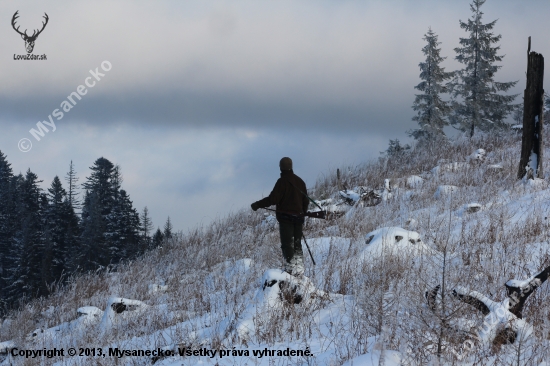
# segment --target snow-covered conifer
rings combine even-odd
[[[419,128],[410,131],[409,135],[413,137],[421,143],[431,141],[440,140],[445,137],[443,130],[444,126],[448,125],[446,117],[450,111],[449,104],[441,99],[441,94],[449,92],[446,81],[452,79],[453,72],[446,72],[440,65],[445,58],[440,56],[440,51],[438,37],[430,28],[423,38],[427,43],[422,51],[426,57],[425,62],[421,62],[419,65],[421,71],[420,76],[422,82],[414,87],[423,93],[417,94],[412,108],[419,113],[412,119],[419,123]]]
[[[89,192],[87,191],[85,195],[81,222],[82,222],[81,248],[79,255],[78,266],[85,271],[94,270],[101,266],[105,266],[109,264],[107,243],[104,234],[106,231],[106,223],[102,215],[102,207],[100,198],[98,192],[94,191]]]
[[[77,272],[79,263],[78,260],[81,249],[80,245],[81,231],[80,222],[79,218],[75,212],[73,207],[67,198],[65,201],[66,210],[65,217],[66,228],[64,242],[65,240],[65,249],[63,263],[64,261],[64,267],[67,274],[71,274]]]
[[[45,213],[46,219],[46,248],[48,253],[50,273],[48,273],[48,277],[53,281],[59,280],[65,270],[66,246],[65,242],[69,218],[69,207],[72,211],[72,207],[69,203],[67,193],[63,187],[58,176],[55,176],[47,193],[48,199],[48,205]]]
[[[108,254],[111,263],[117,263],[122,259],[126,257],[124,241],[125,241],[124,230],[124,221],[123,204],[120,192],[123,179],[120,171],[120,167],[117,164],[112,171],[110,180],[112,196],[112,206],[109,214],[106,218],[106,229],[105,236],[107,240],[108,250]]]
[[[474,134],[476,128],[485,131],[506,126],[504,120],[508,114],[512,112],[514,105],[511,104],[517,95],[503,95],[498,93],[507,91],[518,82],[498,82],[494,80],[496,72],[502,67],[494,64],[503,60],[504,55],[497,55],[501,46],[492,46],[501,40],[501,35],[496,35],[492,32],[497,20],[483,25],[482,20],[483,13],[480,9],[486,0],[474,0],[470,6],[473,16],[466,22],[460,21],[460,27],[469,33],[469,38],[460,38],[460,47],[455,48],[456,60],[464,64],[464,68],[458,71],[452,85],[454,101],[453,106],[453,112],[450,118],[451,124],[456,128],[463,131],[470,131],[470,137]]]
[[[400,139],[397,139],[393,140],[389,140],[389,144],[387,150],[381,153],[384,154],[388,157],[393,157],[403,155],[403,154],[411,149],[410,145],[406,144],[407,145],[402,145],[399,140]]]
[[[149,234],[153,228],[153,225],[149,215],[148,207],[144,207],[143,211],[141,215],[141,227],[142,233],[140,251],[143,252],[151,247],[151,238]]]
[[[11,166],[8,162],[5,155],[0,150],[0,300],[4,298],[6,285],[5,280],[9,270],[12,267],[13,263],[9,258],[10,249],[13,244],[13,239],[15,227],[16,213],[15,204],[14,179]]]
[[[94,192],[98,200],[98,204],[101,209],[101,214],[105,219],[109,214],[112,207],[114,197],[113,180],[115,173],[115,167],[108,159],[101,157],[95,161],[93,166],[89,168],[92,170],[90,177],[87,177],[87,181],[83,185],[83,187],[91,192]]]
[[[123,248],[120,254],[120,259],[129,258],[134,258],[139,254],[138,249],[140,238],[140,220],[138,211],[133,207],[133,203],[125,190],[121,188],[119,195],[120,212],[121,216],[119,220],[120,224],[118,228],[121,238],[121,248]]]
[[[99,158],[94,162],[94,166],[91,167],[92,173],[83,185],[87,190],[82,211],[82,244],[85,249],[83,253],[92,253],[94,242],[97,242],[95,250],[95,257],[86,256],[79,264],[81,268],[93,269],[113,263],[117,263],[124,259],[135,257],[138,253],[139,236],[140,226],[139,215],[133,206],[128,194],[121,187],[123,179],[120,171],[120,167],[115,165],[105,158]],[[90,259],[92,264],[88,263]]]
[[[171,223],[170,217],[168,216],[167,220],[164,226],[164,234],[163,232],[164,238],[169,239],[172,237],[172,231],[173,227]]]
[[[160,228],[157,228],[157,230],[154,235],[152,241],[153,239],[153,245],[154,247],[158,247],[163,244],[162,243],[164,239],[164,235]]]
[[[105,266],[109,264],[111,259],[110,244],[113,231],[111,222],[112,218],[113,208],[115,201],[115,183],[117,171],[112,163],[108,159],[101,157],[95,161],[93,166],[89,168],[93,171],[82,186],[87,190],[82,210],[82,235],[81,240],[83,248],[81,267],[86,270],[93,270],[101,266]]]
[[[29,169],[24,178],[22,178],[18,187],[20,191],[17,210],[18,218],[18,225],[14,239],[14,244],[11,249],[10,258],[14,263],[12,270],[8,275],[7,301],[14,306],[21,297],[31,297],[47,295],[48,291],[45,281],[44,254],[44,205],[45,197],[39,185],[42,181],[38,180],[38,176]]]
[[[71,159],[69,171],[66,175],[65,179],[68,185],[67,197],[70,204],[77,210],[80,206],[80,201],[78,197],[78,191],[79,187],[78,182],[79,179],[76,174],[72,160]]]

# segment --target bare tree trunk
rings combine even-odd
[[[543,126],[544,96],[543,82],[544,68],[544,59],[542,55],[535,52],[530,52],[531,40],[529,36],[527,79],[524,94],[524,104],[523,127],[522,145],[521,156],[518,172],[518,179],[525,177],[532,179],[536,177],[543,178],[542,162],[543,144],[542,136]]]

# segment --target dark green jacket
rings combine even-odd
[[[306,195],[307,191],[305,183],[301,178],[294,174],[292,170],[286,170],[281,172],[281,176],[277,181],[272,191],[268,197],[256,202],[259,208],[265,208],[275,204],[277,212],[276,217],[279,222],[303,223],[304,219],[303,214],[307,212],[309,201]]]

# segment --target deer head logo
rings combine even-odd
[[[27,29],[23,33],[19,31],[19,25],[16,29],[16,20],[19,16],[18,15],[18,11],[16,11],[12,18],[12,26],[17,33],[19,33],[25,42],[25,46],[28,54],[32,53],[36,40],[38,36],[44,29],[48,22],[49,18],[45,12],[45,22],[42,23],[43,25],[41,30],[34,30],[31,36],[27,35]]]

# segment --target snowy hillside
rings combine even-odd
[[[546,365],[543,360],[550,359],[550,294],[542,271],[550,265],[549,240],[550,187],[547,180],[521,181],[516,179],[521,136],[516,133],[458,139],[447,147],[408,152],[357,167],[343,169],[340,182],[332,172],[310,189],[311,196],[334,213],[329,221],[310,219],[303,228],[316,264],[312,263],[305,248],[305,277],[296,278],[282,272],[278,227],[270,213],[245,209],[204,228],[181,234],[156,250],[114,272],[91,274],[76,279],[49,298],[35,301],[3,321],[0,331],[1,365],[286,365],[408,365],[445,364],[486,365]],[[59,354],[41,352],[56,349]],[[77,356],[67,354],[73,348]]]

